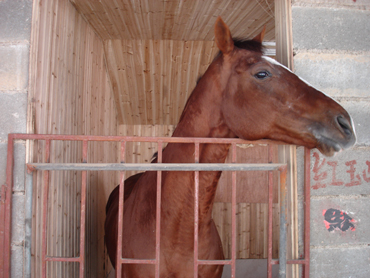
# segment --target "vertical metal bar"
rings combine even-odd
[[[81,197],[81,201],[80,222],[80,252],[79,261],[80,265],[79,274],[80,278],[84,277],[85,255],[85,246],[86,214],[86,205],[87,183],[87,171],[82,171]],[[83,143],[83,163],[87,163],[87,159],[88,141],[84,140]]]
[[[304,248],[305,264],[303,265],[304,271],[303,276],[306,278],[310,277],[309,276],[310,270],[310,150],[307,148],[305,148],[305,171],[304,169],[305,175],[305,193],[304,200],[305,198],[304,209]]]
[[[5,224],[5,214],[6,194],[6,186],[2,184],[1,188],[0,213],[0,277],[4,277],[6,276],[4,272],[4,255],[6,251],[4,248]]]
[[[232,233],[231,246],[232,251],[231,258],[231,278],[235,278],[236,272],[236,171],[232,171],[232,215],[231,219],[232,223],[232,228],[231,235]],[[232,143],[232,163],[236,163],[236,143]]]
[[[194,197],[194,278],[198,278],[198,267],[199,263],[198,252],[198,240],[199,220],[199,171],[195,171],[194,174],[194,182],[195,186]],[[199,142],[195,143],[195,163],[199,163]]]
[[[267,276],[268,278],[272,278],[272,252],[273,248],[272,244],[273,214],[273,171],[269,171],[268,174],[268,249],[267,270]],[[269,144],[268,147],[268,162],[271,163],[273,162],[273,156],[272,158],[273,149],[271,144]]]
[[[4,231],[4,250],[0,250],[2,253],[3,259],[0,263],[3,263],[2,267],[4,272],[4,277],[10,277],[10,236],[11,226],[12,212],[11,208],[12,204],[13,179],[14,155],[13,156],[14,149],[14,143],[13,138],[10,133],[8,136],[8,148],[6,170],[6,191],[4,195],[5,199]]]
[[[121,278],[122,266],[122,237],[123,219],[124,193],[124,189],[125,171],[122,171],[120,175],[119,196],[118,220],[118,230],[117,247],[116,262],[115,271],[116,269],[115,277],[117,278]],[[125,155],[126,141],[121,141],[120,154],[120,163],[125,163]]]
[[[33,172],[31,172],[27,171],[26,175],[25,192],[26,197],[25,212],[25,272],[24,274],[25,278],[31,278],[31,254],[32,232],[32,204],[33,182]]]
[[[161,212],[161,191],[162,185],[161,187],[162,182],[161,179],[162,175],[162,171],[157,171],[157,186],[156,207],[156,253],[155,274],[155,278],[159,278],[160,276],[160,242]],[[162,163],[162,150],[163,146],[162,141],[158,141],[158,152],[157,163]]]
[[[47,222],[48,212],[47,214],[48,207],[48,203],[49,181],[49,171],[44,171],[44,181],[43,202],[43,208],[42,229],[42,278],[46,278],[47,271],[46,266],[47,244]],[[48,139],[46,140],[45,141],[45,152],[44,159],[45,163],[49,163],[50,161],[50,140]]]
[[[11,210],[12,202],[13,177],[14,157],[14,142],[13,138],[11,134],[8,135],[7,157],[6,176],[5,208],[4,243],[4,250],[0,250],[0,252],[4,252],[3,255],[3,271],[4,277],[10,277],[10,250],[11,218],[12,214]]]
[[[286,278],[286,266],[287,260],[286,256],[287,240],[287,199],[287,189],[286,185],[287,171],[287,166],[280,167],[280,237],[279,242],[280,240],[279,253],[279,278]]]

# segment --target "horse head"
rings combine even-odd
[[[263,138],[281,141],[291,144],[301,145],[310,148],[318,148],[323,154],[330,156],[353,145],[356,140],[355,132],[351,118],[345,109],[335,101],[310,85],[273,59],[263,55],[262,50],[262,42],[264,31],[253,39],[252,47],[239,47],[232,39],[229,28],[219,16],[215,25],[215,40],[220,52],[218,60],[222,78],[217,79],[222,90],[222,113],[226,124],[237,137],[249,140],[263,139]],[[260,45],[260,51],[253,49],[256,43]]]

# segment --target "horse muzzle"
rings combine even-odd
[[[336,153],[349,148],[353,146],[356,142],[356,135],[354,127],[351,118],[340,115],[335,117],[334,121],[334,125],[331,125],[331,128],[324,128],[324,127],[313,130],[313,134],[317,141],[317,147],[321,153],[327,156],[332,156]],[[349,118],[350,120],[346,119]]]

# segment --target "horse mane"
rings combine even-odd
[[[233,38],[234,44],[236,47],[247,50],[259,53],[259,54],[263,54],[264,48],[264,47],[261,42],[253,40],[244,39],[240,38]]]

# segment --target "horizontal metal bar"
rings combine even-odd
[[[120,261],[121,265],[122,263],[127,264],[155,264],[156,262],[156,260],[154,259],[129,259],[125,258],[124,260],[123,257]]]
[[[198,260],[198,264],[201,265],[230,265],[232,264],[232,260]]]
[[[45,261],[60,262],[80,262],[80,257],[45,257]]]
[[[307,260],[305,259],[298,259],[296,260],[289,260],[288,259],[287,264],[307,264]]]
[[[295,260],[287,260],[286,264],[305,264],[307,263],[306,259],[299,259]],[[272,265],[277,265],[279,264],[279,260],[277,259],[273,259],[271,262]]]
[[[288,145],[283,142],[269,140],[265,139],[261,140],[251,141],[235,138],[218,138],[196,137],[155,137],[121,136],[105,136],[83,135],[61,135],[53,134],[55,135],[45,134],[31,134],[13,133],[9,135],[9,140],[48,140],[71,141],[94,141],[115,142],[119,142],[123,141],[130,142],[153,142],[157,143],[159,141],[170,143],[200,143],[229,144],[235,143],[238,144],[247,144],[256,145],[261,144]]]
[[[110,163],[112,164],[106,163],[28,163],[27,165],[29,170],[65,170],[86,171],[84,170],[93,171],[126,171],[130,170],[151,171],[260,171],[279,170],[279,168],[284,167],[286,164],[275,163],[257,164],[235,163],[179,163],[180,164],[172,163]]]

